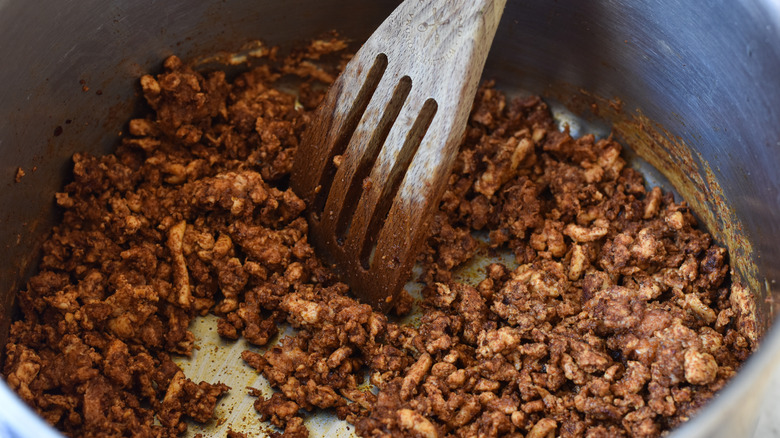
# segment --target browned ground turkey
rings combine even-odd
[[[208,421],[227,385],[189,380],[170,358],[193,350],[192,318],[212,312],[220,317],[218,332],[228,340],[243,337],[258,347],[274,340],[280,324],[289,323],[298,331],[262,353],[246,350],[242,357],[278,390],[267,400],[251,389],[257,411],[285,437],[308,437],[302,418],[313,410],[331,408],[364,436],[655,437],[686,420],[721,388],[756,345],[756,330],[750,294],[730,280],[727,253],[699,228],[688,207],[656,188],[647,191],[640,175],[626,166],[616,141],[588,136],[577,139],[556,129],[547,106],[537,96],[510,101],[488,83],[480,88],[457,162],[421,260],[426,268],[420,325],[401,325],[357,302],[315,255],[308,241],[303,202],[285,186],[300,136],[322,94],[315,84],[331,82],[344,60],[342,41],[324,41],[228,81],[221,71],[201,76],[173,56],[164,62],[164,73],[139,80],[150,114],[129,122],[128,132],[113,155],[74,155],[73,179],[56,198],[63,217],[45,244],[39,271],[19,294],[22,317],[12,325],[3,371],[8,384],[49,422],[71,436],[176,436],[187,428],[185,420]],[[476,287],[453,281],[452,271],[479,250],[473,230],[486,230],[491,248],[508,247],[516,256],[518,268],[492,264]],[[299,99],[273,88],[283,74],[303,78]],[[378,392],[373,394],[363,383],[367,371]],[[407,311],[412,303],[407,295],[399,312]]]

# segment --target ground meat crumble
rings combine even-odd
[[[343,41],[322,40],[281,60],[273,60],[230,81],[220,72],[199,74],[173,56],[164,61],[164,73],[139,80],[151,114],[133,121],[115,153],[102,157],[74,155],[73,181],[55,197],[64,214],[45,245],[39,271],[18,295],[22,317],[12,324],[3,371],[8,384],[49,422],[70,436],[177,436],[187,429],[186,419],[207,423],[227,385],[189,380],[170,357],[189,354],[195,346],[189,322],[210,312],[219,316],[218,333],[226,339],[244,338],[256,346],[272,345],[262,353],[249,349],[241,356],[278,390],[268,398],[250,388],[259,416],[277,428],[273,436],[308,437],[303,417],[316,409],[329,409],[354,425],[359,436],[656,437],[686,420],[722,387],[756,345],[756,326],[750,294],[730,279],[727,253],[699,228],[687,206],[657,188],[646,189],[642,177],[621,159],[621,146],[610,138],[573,137],[556,129],[547,106],[538,96],[509,100],[489,82],[480,87],[457,162],[422,255],[424,289],[420,324],[402,324],[359,303],[317,258],[308,242],[303,202],[285,186],[299,139],[322,92],[315,84],[331,82],[346,59]],[[453,271],[485,247],[473,236],[476,230],[488,236],[488,251],[506,247],[514,253],[518,266],[489,265],[482,280],[472,285],[453,281]],[[303,80],[297,97],[276,90],[275,81],[294,74]],[[284,322],[297,332],[274,343]],[[404,294],[400,314],[411,309],[411,298]]]

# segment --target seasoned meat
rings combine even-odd
[[[417,307],[423,309],[416,324],[403,324],[354,299],[309,246],[304,203],[286,185],[301,134],[323,92],[347,57],[342,40],[320,40],[284,59],[273,60],[228,82],[224,73],[199,74],[174,56],[165,60],[163,73],[139,79],[150,113],[131,122],[115,153],[103,157],[75,154],[72,181],[55,197],[63,216],[44,245],[39,271],[19,294],[22,317],[12,324],[3,373],[10,386],[48,421],[70,436],[177,436],[187,429],[187,421],[208,422],[227,387],[219,382],[192,382],[170,357],[189,354],[197,347],[189,326],[194,317],[211,313],[219,317],[217,332],[227,340],[242,338],[265,349],[243,351],[244,362],[266,378],[275,391],[270,397],[250,388],[259,417],[273,426],[272,436],[306,437],[305,416],[324,408],[353,424],[361,437],[464,437],[658,437],[689,418],[719,390],[756,346],[755,304],[751,293],[729,277],[728,253],[699,228],[688,207],[656,187],[649,189],[621,156],[622,147],[613,138],[577,137],[556,129],[548,107],[539,97],[509,99],[488,82],[480,88],[452,175],[421,254],[423,299],[416,303],[405,291],[395,313],[402,315]],[[453,272],[479,252],[505,248],[515,255],[515,265],[490,264],[472,285],[454,281]],[[302,81],[297,98],[275,88],[282,75],[297,75]],[[272,343],[283,323],[292,326],[294,334]]]

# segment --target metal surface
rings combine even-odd
[[[569,104],[601,102],[593,117],[605,117],[621,136],[643,145],[638,152],[692,197],[697,212],[734,254],[744,280],[757,295],[762,322],[775,320],[780,256],[780,110],[780,3],[772,0],[695,2],[665,1],[565,1],[530,0],[508,3],[485,73],[504,85],[543,94]],[[142,73],[156,71],[165,55],[175,53],[186,59],[223,50],[235,50],[249,40],[262,39],[271,44],[289,44],[337,27],[356,39],[365,38],[396,5],[397,1],[280,1],[205,0],[200,2],[0,0],[0,54],[6,63],[0,73],[0,267],[0,342],[6,336],[12,298],[36,258],[38,245],[53,216],[53,194],[65,180],[73,151],[108,152],[135,107],[135,81]],[[712,403],[671,436],[682,437],[726,437],[751,435],[766,383],[780,353],[780,326],[769,329],[759,350]],[[0,383],[0,433],[14,429],[19,436],[45,437],[44,426]],[[686,157],[671,156],[655,139]],[[26,173],[16,183],[18,167]],[[710,200],[716,212],[706,212]]]

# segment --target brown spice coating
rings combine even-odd
[[[318,260],[308,242],[303,202],[284,186],[301,133],[321,95],[312,81],[333,81],[344,44],[335,39],[316,43],[280,62],[245,73],[229,84],[221,72],[203,76],[171,56],[161,75],[140,78],[144,96],[153,113],[129,122],[129,134],[114,154],[101,157],[74,155],[74,181],[55,197],[64,215],[45,245],[40,270],[19,295],[23,318],[13,323],[3,373],[10,386],[52,424],[71,436],[123,435],[174,436],[186,430],[185,418],[208,422],[226,385],[190,382],[168,354],[189,354],[194,346],[189,324],[193,317],[211,312],[219,316],[218,333],[229,340],[242,336],[257,346],[267,345],[284,321],[298,331],[260,353],[245,350],[243,360],[266,377],[277,392],[267,399],[252,389],[257,412],[287,437],[308,437],[302,418],[306,411],[331,408],[365,437],[525,436],[540,437],[659,436],[694,414],[734,373],[756,344],[755,308],[748,290],[730,282],[727,253],[698,228],[686,205],[655,188],[646,191],[640,175],[626,166],[616,141],[585,136],[577,139],[555,128],[548,107],[536,96],[509,101],[489,83],[479,90],[464,142],[422,256],[425,287],[419,326],[400,325],[356,301]],[[480,249],[474,230],[486,230],[491,248],[507,247],[516,255],[517,268],[492,264],[476,287],[454,282],[451,272]],[[300,101],[272,87],[283,72],[303,77]],[[413,301],[405,295],[398,313],[409,312]],[[367,390],[366,371],[379,392]],[[338,62],[318,63],[329,56]]]

